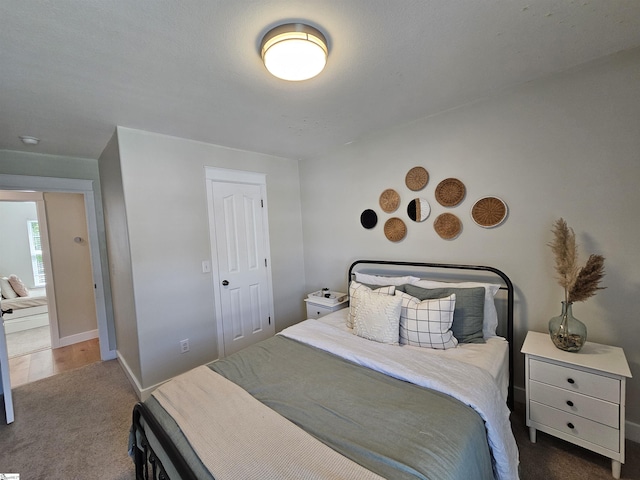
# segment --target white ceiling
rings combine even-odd
[[[82,157],[98,158],[117,125],[292,158],[310,159],[376,131],[419,119],[491,95],[498,91],[623,50],[640,47],[640,0],[180,0],[1,0],[0,5],[0,148]],[[269,76],[261,62],[258,49],[262,35],[275,25],[302,20],[322,30],[328,38],[330,52],[327,68],[316,79],[292,84]],[[24,147],[18,136],[31,135],[42,139],[37,147]]]

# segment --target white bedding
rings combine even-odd
[[[480,367],[490,373],[495,380],[505,401],[508,395],[509,373],[509,364],[508,360],[509,348],[508,343],[503,337],[491,337],[483,344],[460,344],[455,348],[443,350],[417,347],[406,345],[401,347],[415,350],[417,355],[434,355],[446,358],[451,358]],[[348,307],[322,317],[317,320],[347,332],[354,333],[346,325]]]
[[[405,346],[396,346],[375,342],[353,335],[346,327],[342,328],[336,322],[337,314],[317,320],[307,320],[284,330],[279,334],[340,356],[353,362],[409,382],[445,393],[450,395],[475,409],[484,420],[487,428],[488,439],[494,461],[494,472],[497,479],[504,480],[518,479],[518,451],[509,421],[509,411],[493,376],[489,371],[471,364],[468,357],[476,355],[474,348],[473,353],[462,355],[467,361],[443,355],[430,355]]]
[[[30,296],[24,297],[18,297],[14,299],[2,299],[1,301],[3,310],[12,309],[17,310],[47,305],[47,296]]]
[[[24,297],[17,297],[13,299],[8,299],[2,298],[1,302],[3,310],[12,309],[16,310],[47,305],[46,288],[30,289],[29,291],[29,295]]]

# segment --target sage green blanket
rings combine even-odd
[[[483,421],[473,409],[446,395],[398,380],[342,359],[334,355],[281,336],[276,336],[209,365],[214,370],[240,386],[263,403],[345,456],[384,477],[391,479],[493,479],[491,459]],[[203,478],[212,478],[189,450],[188,444],[159,404],[152,398],[146,403],[172,433],[181,449],[191,458],[197,474]]]

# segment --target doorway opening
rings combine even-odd
[[[12,388],[24,384],[99,360],[100,354],[90,253],[88,251],[84,196],[78,193],[0,191],[0,218],[4,227],[0,233],[0,282],[3,311],[13,311],[3,315],[4,327]],[[53,288],[57,280],[60,288]]]
[[[18,356],[10,361],[5,357],[8,368],[3,367],[2,378],[6,401],[8,379],[10,370],[16,377],[16,384],[20,381],[20,372],[28,371],[31,379],[38,375],[42,377],[62,371],[62,364],[75,368],[82,364],[76,362],[90,363],[94,361],[115,359],[116,355],[115,347],[111,349],[105,294],[105,281],[102,274],[103,268],[98,239],[98,228],[93,186],[93,181],[89,180],[0,174],[0,190],[7,192],[55,192],[80,194],[84,202],[84,219],[88,234],[83,238],[72,239],[90,248],[92,278],[87,282],[91,285],[94,304],[94,315],[97,319],[97,329],[86,338],[60,331],[53,335],[53,327],[58,325],[53,318],[57,313],[57,309],[52,308],[51,301],[55,301],[49,293],[47,285],[47,294],[49,298],[48,315],[52,331],[51,340],[53,349],[46,349],[27,355]],[[45,355],[49,356],[45,361],[39,362]],[[61,337],[63,342],[56,345]],[[3,353],[6,355],[6,344]],[[52,289],[54,283],[50,283]]]

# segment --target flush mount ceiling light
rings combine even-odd
[[[26,145],[30,145],[30,146],[38,144],[40,140],[38,138],[31,136],[20,136],[21,141]]]
[[[261,44],[261,55],[266,68],[273,75],[279,78],[290,81],[298,81],[310,79],[319,74],[325,67],[328,54],[327,41],[323,34],[315,28],[305,24],[298,23],[282,24],[270,30],[263,38]]]

